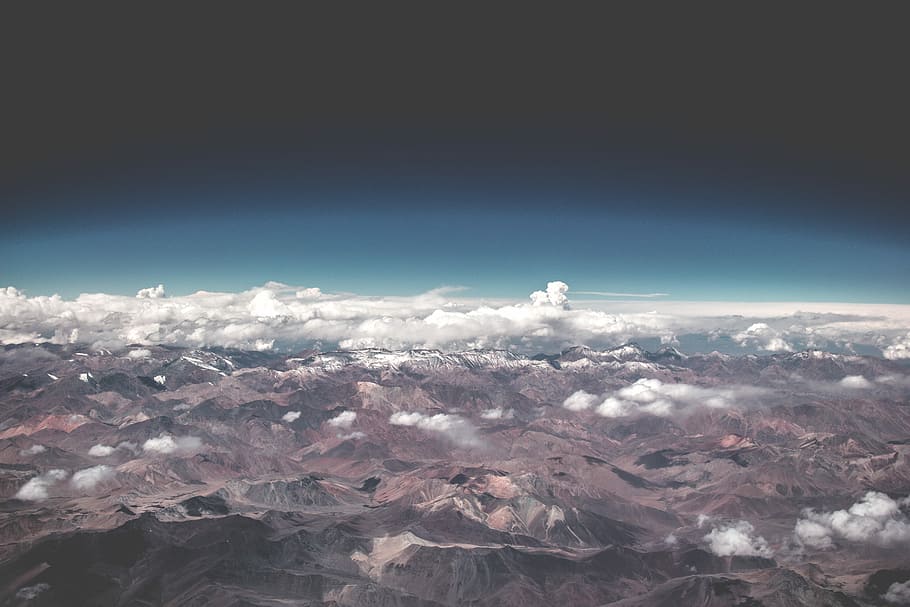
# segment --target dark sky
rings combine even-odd
[[[51,14],[10,15],[4,19],[0,193],[5,207],[0,235],[46,234],[94,225],[132,224],[161,216],[190,217],[246,213],[319,214],[330,200],[334,212],[385,211],[403,216],[450,212],[453,204],[479,212],[516,212],[535,207],[540,213],[715,221],[803,230],[864,241],[884,240],[907,251],[910,183],[906,20],[878,5],[860,11],[778,12],[727,8],[698,16],[678,7],[636,14],[582,14],[572,9],[495,14],[477,5],[473,10],[415,10],[392,15],[378,7],[344,7],[336,13],[278,14],[269,10],[198,14],[125,11],[91,16],[71,7]]]

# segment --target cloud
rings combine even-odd
[[[35,501],[46,499],[48,496],[48,491],[52,486],[65,479],[69,475],[66,471],[59,469],[52,469],[31,479],[20,488],[15,495],[16,499]]]
[[[327,421],[328,425],[333,426],[338,428],[349,429],[357,417],[357,413],[353,411],[345,411],[338,414],[338,415]]]
[[[46,452],[47,448],[44,446],[39,444],[35,444],[25,449],[19,451],[20,456],[31,456],[40,454]]]
[[[364,432],[356,431],[351,433],[338,435],[338,439],[339,438],[343,440],[356,439],[360,439],[365,437],[366,435]]]
[[[530,353],[553,352],[572,345],[613,346],[632,340],[659,338],[667,342],[688,335],[749,350],[784,351],[808,347],[846,350],[862,343],[896,359],[910,354],[910,306],[879,304],[771,303],[640,301],[586,301],[582,307],[570,306],[570,287],[562,281],[551,281],[545,290],[534,291],[530,301],[470,298],[453,289],[439,289],[409,297],[391,296],[378,297],[324,293],[316,287],[295,287],[274,283],[236,293],[197,292],[189,295],[164,297],[157,287],[138,297],[85,293],[69,301],[57,295],[31,297],[12,287],[0,289],[0,344],[43,342],[66,344],[77,340],[90,346],[117,349],[131,344],[200,347],[222,346],[249,349],[293,349],[316,346],[323,348],[438,348],[451,351],[478,348],[506,348]]]
[[[581,411],[589,409],[599,400],[596,395],[588,393],[583,390],[578,390],[565,399],[562,406],[567,409],[573,411]]]
[[[842,387],[850,389],[866,389],[873,386],[872,382],[871,382],[861,375],[849,375],[840,380],[839,385]]]
[[[109,456],[114,453],[116,449],[113,447],[101,444],[95,444],[89,449],[88,454],[93,457],[105,457]]]
[[[282,416],[282,421],[289,423],[296,421],[301,415],[301,411],[289,411]]]
[[[910,580],[903,582],[896,582],[891,584],[886,592],[883,596],[884,600],[888,602],[900,605],[910,605]]]
[[[643,378],[629,385],[600,397],[580,390],[569,396],[563,403],[564,408],[574,411],[581,411],[593,408],[598,415],[611,418],[645,414],[660,416],[668,416],[693,407],[726,408],[739,403],[749,402],[766,393],[765,389],[747,386],[705,387],[682,383],[665,383],[657,379]]]
[[[145,452],[150,453],[170,454],[175,453],[189,453],[197,450],[202,447],[202,441],[198,437],[190,436],[175,437],[166,433],[162,433],[157,437],[148,439],[143,443],[142,448]]]
[[[479,445],[479,440],[476,434],[476,429],[466,420],[458,415],[448,414],[436,414],[429,416],[419,412],[396,412],[390,416],[389,421],[392,425],[417,427],[425,431],[442,434],[457,444],[463,446],[474,446]]]
[[[544,306],[548,305],[556,307],[563,307],[567,305],[569,300],[566,294],[569,289],[568,285],[561,281],[553,281],[548,283],[546,291],[534,291],[529,295],[533,306]]]
[[[76,489],[82,491],[92,491],[99,484],[112,480],[115,475],[114,469],[106,465],[98,465],[75,472],[70,481],[71,485]]]
[[[894,360],[905,359],[910,358],[910,331],[904,336],[897,337],[892,344],[886,347],[883,351],[883,357]]]
[[[132,359],[137,360],[147,358],[151,356],[151,351],[147,349],[141,348],[130,350],[127,354],[127,356]]]
[[[773,554],[767,542],[763,537],[754,535],[754,526],[750,523],[742,520],[721,525],[712,529],[703,539],[708,543],[710,551],[718,556],[757,556],[770,558]]]
[[[160,284],[155,287],[141,289],[136,293],[136,298],[141,299],[154,299],[161,298],[165,297],[165,289],[163,284]]]
[[[50,589],[50,585],[46,583],[39,583],[32,586],[23,587],[16,592],[16,598],[24,600],[31,600],[37,598],[42,593]]]
[[[514,417],[514,412],[511,408],[505,409],[501,407],[496,407],[482,411],[480,415],[482,419],[492,420],[511,419]]]
[[[900,508],[910,506],[910,498],[898,501],[880,492],[870,491],[848,509],[828,513],[815,511],[810,509],[804,510],[794,529],[794,535],[798,543],[806,548],[823,549],[833,547],[836,541],[841,540],[856,543],[870,543],[882,546],[910,543],[910,521]]]

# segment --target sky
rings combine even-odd
[[[205,291],[244,293],[273,281],[340,295],[414,297],[440,287],[458,287],[462,298],[526,301],[529,293],[557,280],[571,285],[573,302],[611,300],[910,304],[910,176],[907,147],[910,99],[900,77],[906,41],[889,19],[869,21],[833,12],[827,28],[812,30],[813,45],[803,44],[815,16],[793,14],[786,23],[758,16],[729,30],[704,21],[690,30],[674,19],[634,29],[618,23],[546,20],[517,29],[511,21],[450,19],[427,29],[369,19],[352,21],[334,14],[268,31],[235,13],[201,40],[192,15],[177,24],[142,23],[116,29],[74,20],[7,39],[26,57],[7,70],[0,180],[0,283],[30,297],[92,293],[133,296],[138,290],[164,283],[170,297]]]

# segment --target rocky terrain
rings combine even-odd
[[[0,352],[0,605],[357,605],[398,606],[671,605],[742,606],[910,604],[910,367],[897,361],[810,351],[765,356],[687,355],[669,347],[650,354],[632,343],[603,352],[582,347],[532,357],[492,350],[447,353],[431,350],[278,353],[134,346],[118,351],[48,345],[8,346]]]

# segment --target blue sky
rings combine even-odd
[[[538,199],[524,209],[513,201],[507,207],[475,198],[462,204],[456,196],[438,196],[423,208],[418,201],[388,202],[370,211],[362,199],[302,200],[300,205],[264,201],[247,205],[247,211],[209,199],[191,211],[169,203],[157,214],[153,205],[103,221],[35,224],[5,235],[0,243],[0,282],[26,290],[30,295],[58,293],[69,298],[81,292],[133,293],[140,288],[164,282],[170,294],[183,294],[202,289],[236,291],[272,281],[366,294],[413,294],[445,285],[469,286],[471,296],[523,297],[549,280],[564,280],[576,291],[663,292],[676,300],[821,301],[910,303],[910,249],[897,240],[846,230],[821,230],[782,218],[779,226],[753,220],[712,219],[702,212],[692,219],[661,215],[667,201],[632,200],[600,209]]]

